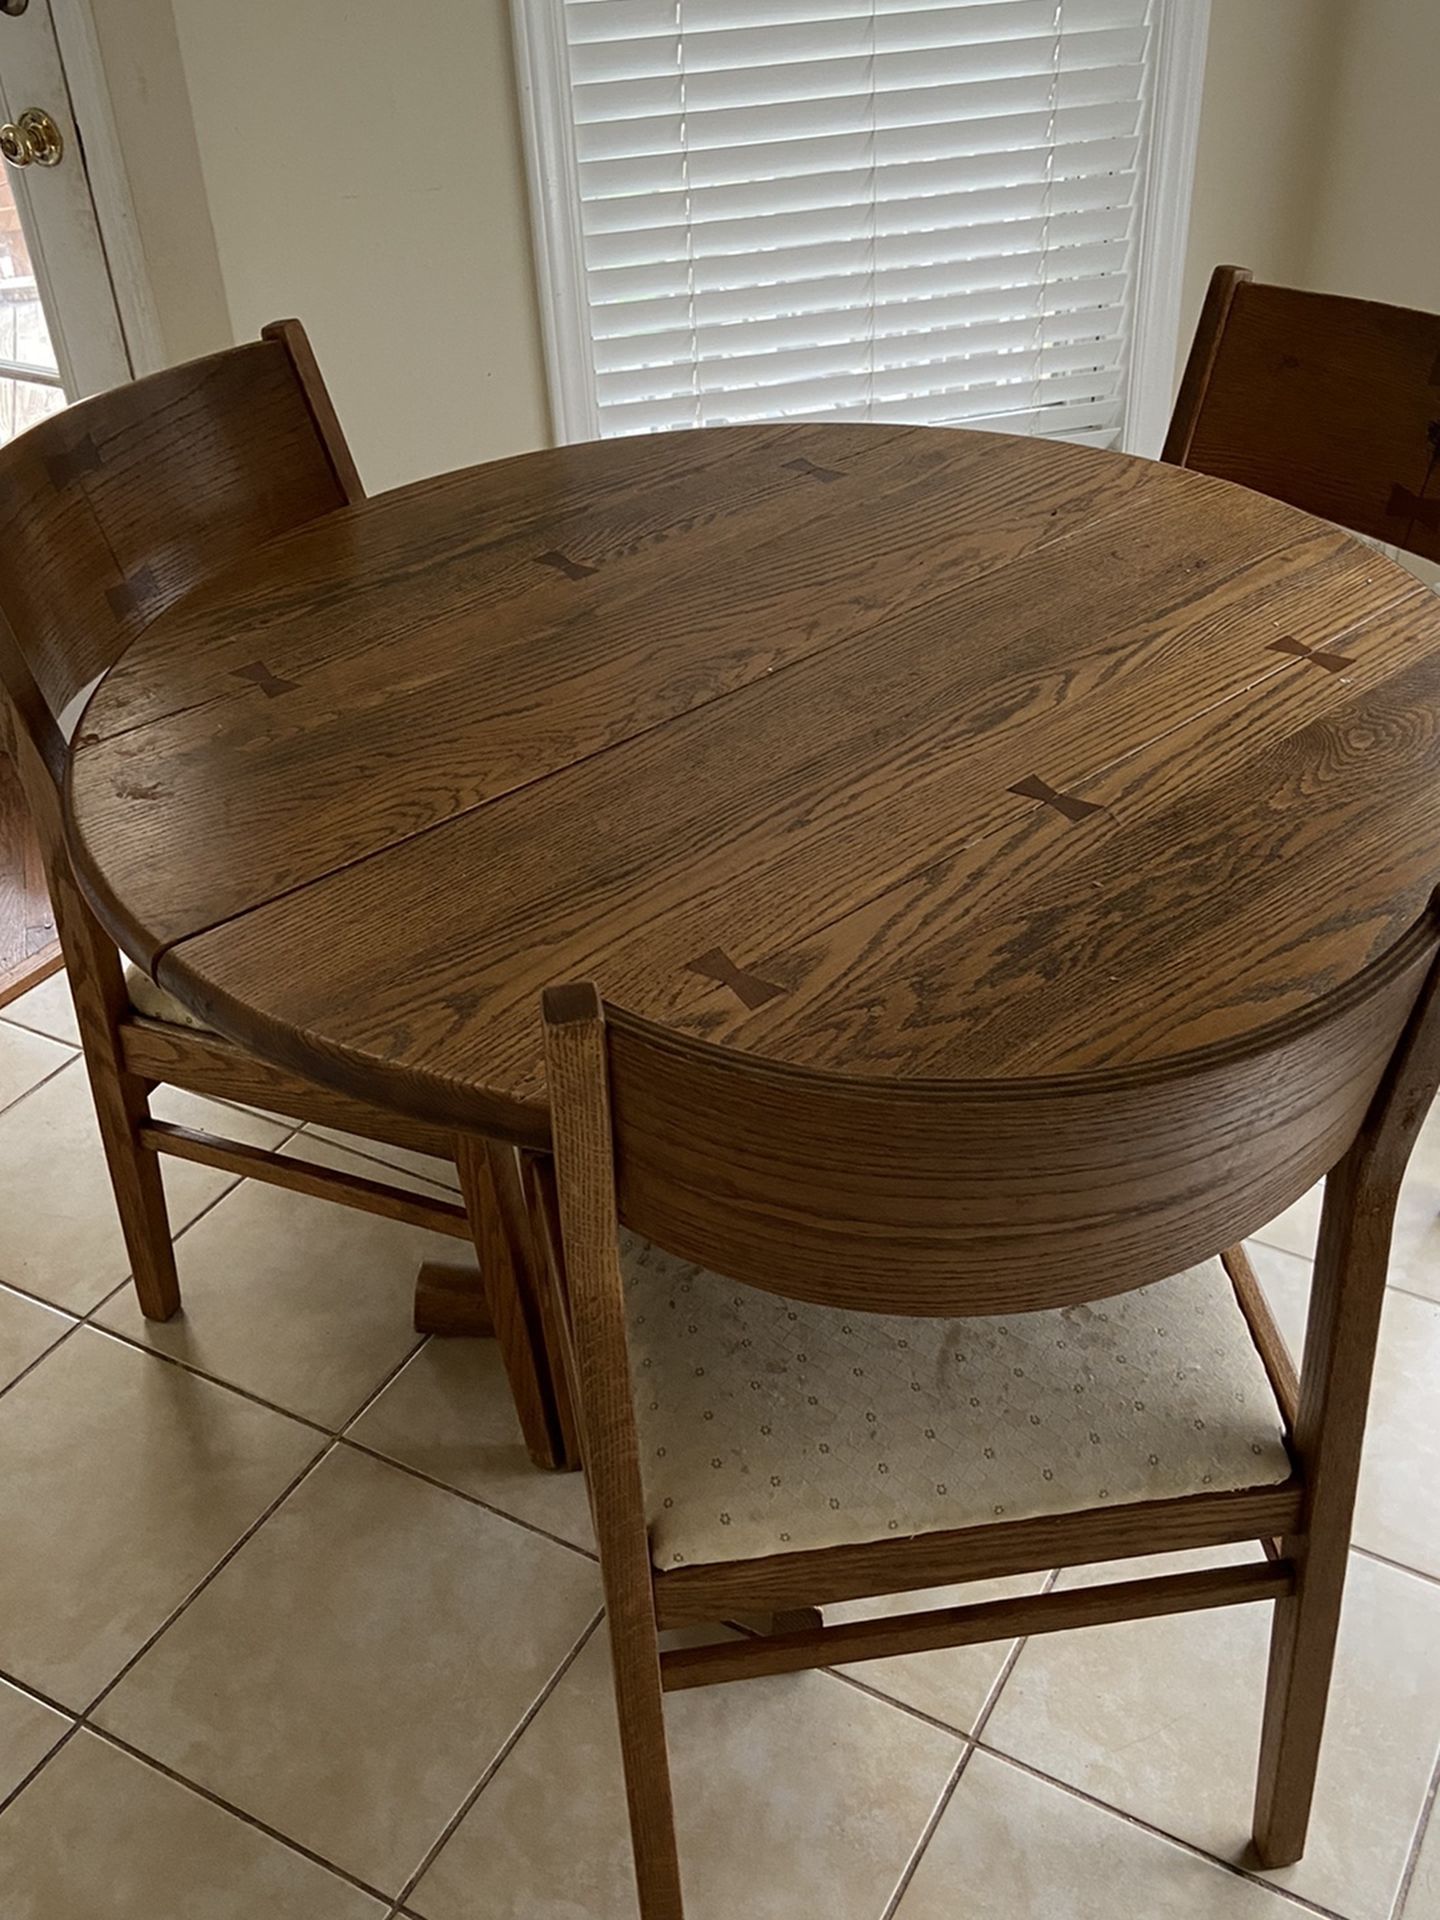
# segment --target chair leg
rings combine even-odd
[[[1345,1553],[1314,1555],[1297,1541],[1297,1584],[1293,1593],[1277,1601],[1272,1629],[1254,1820],[1254,1843],[1260,1860],[1268,1869],[1291,1865],[1301,1857],[1305,1848],[1326,1715],[1343,1596]]]
[[[664,1715],[658,1640],[653,1613],[641,1604],[617,1611],[613,1603],[609,1618],[616,1705],[641,1920],[683,1920],[683,1906]]]
[[[1293,1864],[1303,1853],[1314,1791],[1336,1645],[1371,1383],[1383,1305],[1397,1175],[1378,1187],[1365,1158],[1372,1150],[1366,1129],[1327,1182],[1318,1241],[1293,1442],[1308,1488],[1306,1532],[1283,1543],[1297,1575],[1293,1593],[1276,1602],[1255,1799],[1254,1840],[1259,1858],[1270,1868]]]
[[[155,1321],[169,1320],[179,1309],[181,1302],[171,1231],[158,1154],[141,1144],[138,1131],[150,1117],[145,1085],[127,1073],[112,1073],[105,1063],[86,1055],[98,1125],[137,1296],[145,1318]]]

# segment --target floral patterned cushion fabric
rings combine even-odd
[[[145,1017],[206,1032],[214,1031],[162,988],[139,967],[127,962],[124,969],[126,988],[132,1007]]]
[[[1084,1508],[1279,1483],[1291,1473],[1278,1406],[1227,1275],[1217,1259],[1159,1283],[1094,1304],[1002,1317],[931,1320],[843,1312],[787,1300],[698,1269],[629,1234],[621,1235],[629,1333],[652,1559],[662,1569],[1009,1521]]]

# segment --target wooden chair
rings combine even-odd
[[[1212,276],[1161,459],[1248,486],[1391,546],[1433,561],[1440,560],[1440,318],[1423,312],[1255,282],[1247,269],[1220,265]]]
[[[64,841],[61,796],[70,752],[66,716],[141,630],[168,606],[271,537],[364,499],[363,489],[302,327],[288,320],[265,328],[260,339],[78,403],[0,448],[0,682],[14,711],[18,765],[38,837],[124,1237],[144,1315],[164,1321],[181,1305],[158,1156],[166,1153],[479,1243],[485,1300],[464,1269],[423,1268],[416,1324],[479,1332],[491,1323],[500,1338],[527,1445],[539,1464],[558,1465],[567,1444],[548,1383],[518,1246],[505,1224],[514,1214],[514,1155],[315,1086],[269,1066],[198,1024],[137,967],[125,968],[76,883]],[[456,1161],[466,1204],[453,1203],[158,1120],[149,1113],[148,1096],[158,1083],[265,1109]]]
[[[1440,894],[1419,924],[1345,989],[1251,1037],[1154,1065],[1023,1084],[855,1081],[803,1072],[680,1038],[609,1006],[589,984],[552,988],[543,1005],[556,1160],[547,1184],[551,1282],[574,1381],[609,1617],[622,1748],[643,1920],[679,1920],[682,1906],[662,1707],[665,1690],[1245,1601],[1276,1601],[1255,1816],[1259,1857],[1277,1867],[1302,1853],[1324,1718],[1396,1190],[1440,1070]],[[955,1582],[1249,1540],[1267,1548],[1254,1562],[836,1625],[792,1625],[794,1610]],[[1302,1374],[1295,1372],[1238,1241],[1328,1175]],[[780,1617],[778,1633],[660,1652],[661,1629],[759,1611]]]

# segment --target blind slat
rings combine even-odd
[[[580,162],[581,199],[587,203],[612,197],[628,197],[672,188],[691,189],[767,180],[837,168],[858,169],[1003,155],[1014,151],[1135,135],[1139,124],[1140,102],[1130,100],[1097,107],[1042,109],[1025,114],[997,114],[960,122],[946,120],[886,131],[882,142],[868,127],[749,147],[701,149],[680,147],[607,161]]]
[[[654,153],[690,154],[719,147],[752,146],[851,132],[870,136],[900,128],[977,120],[1028,111],[1048,116],[1062,107],[1127,104],[1138,99],[1142,75],[1140,67],[1110,67],[981,82],[958,80],[874,92],[862,87],[846,94],[812,99],[700,109],[675,105],[669,112],[575,123],[576,149],[581,160],[632,158]]]
[[[592,327],[603,336],[655,325],[765,317],[824,312],[835,308],[933,298],[942,295],[1053,287],[1060,305],[1067,275],[1080,279],[1124,273],[1127,264],[1129,237],[1063,250],[1063,257],[1038,249],[1026,255],[1005,255],[950,263],[948,267],[931,263],[869,272],[859,263],[854,271],[804,280],[676,292],[654,298],[606,303],[592,300]],[[1123,297],[1124,289],[1116,284],[1112,297]]]
[[[847,31],[876,17],[879,29],[905,33],[924,30],[934,35],[936,44],[949,45],[1053,31],[1056,0],[915,0],[873,8],[870,0],[684,0],[683,29],[690,46],[701,47],[720,35],[764,29],[796,32],[801,48],[823,44],[827,30]],[[630,47],[645,39],[676,40],[677,0],[576,0],[566,8],[567,36],[571,47]],[[1069,0],[1066,12],[1072,31],[1145,24],[1147,0]]]
[[[929,388],[919,394],[895,393],[878,403],[864,374],[840,380],[814,380],[742,392],[720,392],[646,401],[609,408],[613,432],[669,431],[699,426],[748,424],[762,421],[827,417],[832,413],[906,423],[960,424],[996,420],[1008,414],[1039,418],[1051,406],[1087,410],[1075,423],[1110,421],[1119,402],[1119,373],[1111,372],[1043,380],[1031,378],[946,391]]]
[[[802,354],[813,348],[873,338],[889,355],[946,353],[958,359],[1039,341],[1057,346],[1124,335],[1124,310],[1098,290],[1109,282],[1074,282],[1080,297],[1076,306],[1056,312],[1051,298],[1042,312],[1040,289],[1008,291],[1002,296],[969,295],[888,305],[879,302],[776,320],[748,319],[723,325],[709,324],[649,333],[627,333],[594,341],[596,377],[642,368],[659,369],[745,356]]]
[[[747,180],[707,187],[692,182],[675,190],[604,196],[580,203],[586,236],[638,233],[679,223],[701,228],[725,220],[758,219],[851,207],[870,200],[882,207],[920,205],[953,199],[952,218],[990,217],[981,199],[961,200],[961,196],[1004,193],[1051,185],[1058,191],[1073,184],[1109,193],[1109,179],[1124,175],[1126,190],[1132,187],[1137,142],[1133,136],[1068,146],[1031,146],[957,159],[861,163],[852,168],[833,167],[823,172]]]
[[[974,252],[986,250],[978,236],[1006,235],[1006,228],[1027,231],[1049,219],[1055,244],[1062,244],[1061,216],[1092,215],[1128,206],[1131,181],[1102,175],[958,194],[879,199],[854,198],[830,207],[785,208],[770,212],[699,221],[684,218],[684,205],[672,206],[668,223],[586,236],[585,255],[590,270],[619,270],[661,262],[776,253],[796,241],[809,246],[885,239],[918,241],[918,235],[977,236]]]
[[[1122,434],[1134,316],[1132,271],[1142,199],[1153,0],[555,0],[563,15],[594,391],[602,433],[632,433],[776,419],[873,419],[1044,433],[1109,446]]]
[[[926,337],[910,341],[853,339],[783,353],[704,358],[694,367],[686,361],[597,376],[601,405],[672,398],[699,391],[710,394],[778,389],[811,381],[858,377],[867,381],[867,391],[878,401],[921,391],[949,391],[984,384],[1042,381],[1063,374],[1114,370],[1121,361],[1121,343],[1117,338],[1076,341],[1063,349],[1021,328],[1003,351],[961,353],[947,348],[945,340]]]
[[[962,263],[986,270],[1006,272],[1017,284],[1044,278],[1049,255],[1084,245],[1124,240],[1130,228],[1129,208],[1103,208],[1089,213],[1032,217],[968,227],[822,239],[805,244],[714,252],[695,249],[689,258],[671,257],[617,267],[590,269],[587,275],[592,303],[606,305],[669,295],[688,298],[697,294],[778,287],[847,275],[880,276],[897,270],[919,268],[946,269]],[[990,262],[1014,262],[1013,276]]]
[[[808,100],[850,95],[863,88],[888,93],[934,83],[938,70],[970,85],[1135,64],[1143,50],[1143,29],[1130,28],[1064,36],[1058,43],[1051,33],[958,48],[925,44],[904,48],[879,42],[872,48],[867,25],[826,57],[786,58],[764,33],[745,32],[730,39],[725,58],[696,63],[691,57],[692,36],[686,35],[684,63],[677,67],[672,47],[661,41],[650,42],[651,56],[642,62],[634,58],[640,48],[628,49],[617,69],[605,76],[598,61],[572,58],[576,119],[585,122],[683,110],[698,112],[731,105]]]

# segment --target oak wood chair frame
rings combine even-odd
[[[1212,274],[1161,457],[1166,462],[1246,485],[1383,543],[1434,562],[1440,555],[1440,317],[1419,310],[1256,282],[1248,269],[1222,264]]]
[[[139,1302],[147,1319],[168,1320],[182,1304],[159,1160],[170,1155],[474,1243],[480,1258],[480,1285],[469,1268],[426,1263],[416,1289],[418,1330],[494,1334],[499,1341],[528,1450],[538,1465],[560,1466],[573,1450],[573,1430],[548,1375],[529,1221],[515,1152],[311,1083],[258,1059],[217,1033],[145,1017],[131,1005],[118,952],[77,882],[65,840],[63,795],[71,747],[58,718],[155,615],[262,539],[364,499],[363,487],[302,325],[292,319],[267,326],[259,339],[80,402],[0,448],[0,683],[13,716],[17,765],[36,830],[120,1222]],[[162,1084],[454,1161],[463,1197],[453,1202],[153,1117],[148,1098]]]
[[[1254,1816],[1255,1849],[1267,1867],[1294,1862],[1304,1847],[1326,1707],[1395,1203],[1404,1166],[1440,1077],[1440,893],[1418,924],[1346,989],[1238,1044],[1139,1069],[1012,1085],[852,1082],[771,1065],[679,1037],[606,1005],[588,983],[549,990],[543,1011],[556,1160],[536,1166],[547,1230],[547,1278],[576,1405],[600,1551],[641,1912],[645,1920],[681,1920],[682,1898],[663,1716],[663,1693],[697,1685],[1262,1599],[1276,1602]],[[1286,1483],[659,1572],[650,1561],[616,1231],[622,1223],[683,1258],[792,1297],[921,1314],[1018,1311],[1102,1297],[1180,1271],[1219,1248],[1284,1419],[1294,1471]],[[1251,1540],[1265,1548],[1254,1562],[830,1626],[816,1625],[822,1605],[950,1583]],[[1324,1174],[1326,1189],[1302,1371],[1298,1375],[1239,1242]],[[768,1612],[779,1632],[661,1652],[662,1629]]]

